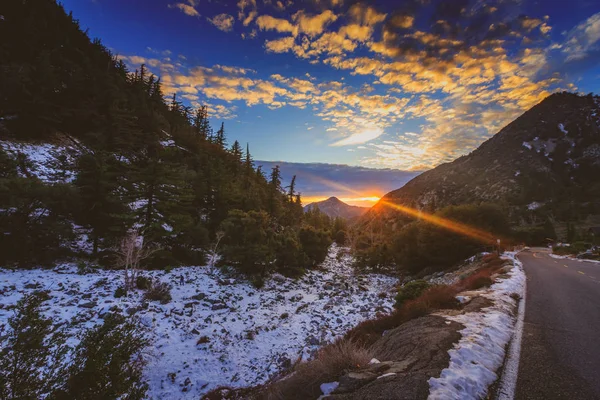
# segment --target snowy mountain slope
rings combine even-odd
[[[340,200],[336,197],[330,197],[329,199],[322,201],[309,204],[304,207],[305,212],[306,211],[317,208],[322,212],[333,218],[339,217],[349,219],[363,215],[369,208],[348,205]]]
[[[351,259],[345,255],[338,258],[339,249],[334,246],[320,271],[311,271],[298,281],[276,276],[260,290],[207,267],[185,267],[170,271],[151,271],[143,274],[171,283],[173,301],[164,305],[154,302],[144,304],[140,290],[121,298],[114,298],[114,291],[122,282],[122,272],[101,270],[85,275],[78,275],[74,266],[64,266],[49,270],[0,270],[0,325],[6,324],[13,312],[11,308],[23,295],[37,289],[50,290],[51,300],[44,303],[44,313],[58,322],[70,320],[71,344],[76,344],[76,334],[84,328],[100,323],[103,315],[111,310],[136,317],[146,327],[153,342],[150,361],[145,373],[150,385],[149,395],[153,398],[174,399],[196,398],[214,388],[223,385],[237,387],[261,384],[300,357],[306,358],[321,345],[342,335],[361,321],[375,316],[376,312],[388,312],[392,309],[395,279],[379,275],[355,276],[350,266]],[[384,298],[378,297],[381,292],[389,293]],[[183,275],[184,285],[179,284]]]

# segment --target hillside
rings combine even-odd
[[[368,217],[387,219],[392,216],[397,217],[385,203],[399,204],[427,211],[433,211],[451,205],[482,202],[491,202],[506,205],[510,210],[512,222],[516,225],[525,225],[534,223],[541,218],[550,218],[558,229],[564,228],[565,222],[584,221],[600,213],[600,180],[600,99],[596,96],[583,96],[567,93],[559,93],[550,96],[515,120],[471,153],[419,175],[401,188],[386,194],[379,203],[374,206]]]
[[[284,192],[278,167],[264,172],[255,166],[248,146],[228,139],[224,123],[214,131],[210,125],[208,107],[201,105],[195,110],[183,104],[174,93],[166,97],[159,77],[150,74],[144,65],[132,72],[97,39],[92,40],[81,29],[76,19],[54,0],[9,1],[0,21],[0,37],[13,39],[0,41],[0,235],[0,264],[27,267],[47,266],[70,257],[88,259],[103,265],[114,264],[114,251],[128,231],[143,232],[144,240],[158,249],[144,266],[159,268],[169,266],[202,264],[214,241],[219,241],[226,261],[250,274],[275,268],[275,254],[289,251],[292,242],[295,253],[289,260],[278,256],[277,270],[300,271],[322,260],[331,241],[328,233],[303,226],[301,198],[294,190]],[[268,243],[270,259],[257,247],[240,257],[241,249],[248,250],[247,236],[256,244],[256,232]],[[313,236],[318,236],[319,249],[314,248]],[[298,238],[302,228],[304,241]]]
[[[322,201],[309,204],[304,207],[304,212],[317,208],[322,212],[330,217],[335,218],[339,217],[342,218],[349,219],[361,216],[368,211],[367,207],[352,206],[347,204],[335,197],[330,197],[329,199]]]

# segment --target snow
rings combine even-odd
[[[531,150],[532,148],[531,144],[527,142],[523,142],[522,145],[528,149]]]
[[[41,180],[47,182],[55,182],[58,180],[54,177],[61,172],[50,164],[57,161],[55,155],[59,154],[63,154],[67,156],[70,161],[70,156],[66,150],[78,151],[72,147],[67,147],[46,143],[42,144],[20,143],[0,140],[0,147],[14,158],[19,154],[25,155],[28,161],[32,164],[29,172]],[[66,172],[64,181],[69,182],[75,178],[71,172],[67,171]]]
[[[328,383],[324,383],[320,385],[320,388],[324,396],[326,396],[330,394],[339,386],[339,382],[330,382]]]
[[[310,271],[298,281],[278,275],[267,281],[264,288],[256,289],[246,282],[209,267],[181,267],[170,271],[146,271],[142,275],[171,284],[172,301],[164,305],[152,301],[145,309],[142,303],[143,291],[136,290],[121,298],[114,298],[114,290],[122,284],[122,272],[111,270],[99,270],[86,275],[78,275],[75,265],[63,265],[51,270],[45,269],[11,271],[0,269],[0,292],[3,296],[0,311],[0,327],[13,314],[12,307],[24,294],[32,292],[36,287],[49,290],[52,299],[43,303],[43,312],[56,322],[77,321],[69,327],[70,345],[75,345],[80,331],[102,322],[101,316],[113,307],[123,314],[134,313],[142,325],[147,326],[153,343],[150,350],[151,357],[144,373],[150,387],[148,394],[150,398],[179,399],[199,398],[203,394],[219,386],[240,387],[264,383],[299,358],[307,359],[322,345],[339,337],[362,321],[376,317],[376,312],[391,312],[394,302],[392,292],[397,279],[381,275],[355,275],[351,265],[351,258],[344,254],[337,259],[341,249],[333,246],[321,270]],[[209,339],[206,343],[196,344],[204,335]],[[391,293],[384,298],[377,297],[382,292]],[[91,302],[91,309],[79,306]],[[167,375],[172,373],[176,375],[172,381]],[[184,285],[179,284],[183,275]]]
[[[558,126],[559,130],[565,134],[566,136],[568,133],[568,132],[565,128],[563,123],[559,123]]]
[[[527,209],[532,211],[537,209],[541,207],[542,205],[541,203],[537,202],[531,202],[527,207]]]
[[[463,324],[465,328],[460,331],[462,337],[455,347],[449,351],[450,359],[450,366],[443,370],[439,378],[429,378],[430,392],[428,399],[461,399],[465,400],[486,398],[488,387],[498,379],[497,372],[503,363],[506,347],[512,336],[516,321],[514,312],[517,301],[510,296],[514,293],[524,297],[525,276],[520,261],[515,258],[515,253],[505,253],[505,258],[513,261],[513,266],[506,279],[499,280],[487,290],[482,291],[481,295],[491,300],[494,304],[480,311],[451,316],[442,315],[448,320]]]
[[[516,177],[520,176],[521,172],[520,170],[517,170],[514,175]]]

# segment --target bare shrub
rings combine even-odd
[[[159,281],[160,280],[156,280],[151,283],[144,296],[146,300],[156,301],[160,301],[161,304],[166,304],[170,302],[172,298],[170,292],[170,286],[168,283]]]
[[[365,347],[353,341],[341,339],[319,350],[315,358],[307,362],[298,363],[294,369],[293,374],[270,385],[263,394],[266,399],[299,399],[316,398],[321,394],[320,385],[325,382],[335,380],[348,371],[358,369],[367,365],[372,356]]]
[[[124,268],[125,289],[128,290],[134,289],[139,272],[141,263],[155,253],[160,248],[148,246],[144,241],[143,238],[137,230],[131,230],[121,241],[120,246],[117,250],[117,255],[116,266]]]

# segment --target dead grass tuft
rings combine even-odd
[[[264,398],[270,400],[289,399],[293,400],[298,399],[317,398],[321,394],[320,385],[325,382],[336,380],[347,371],[354,370],[367,365],[372,357],[368,350],[362,345],[350,340],[341,339],[319,350],[315,358],[307,362],[298,363],[292,374],[270,385],[264,393]]]

